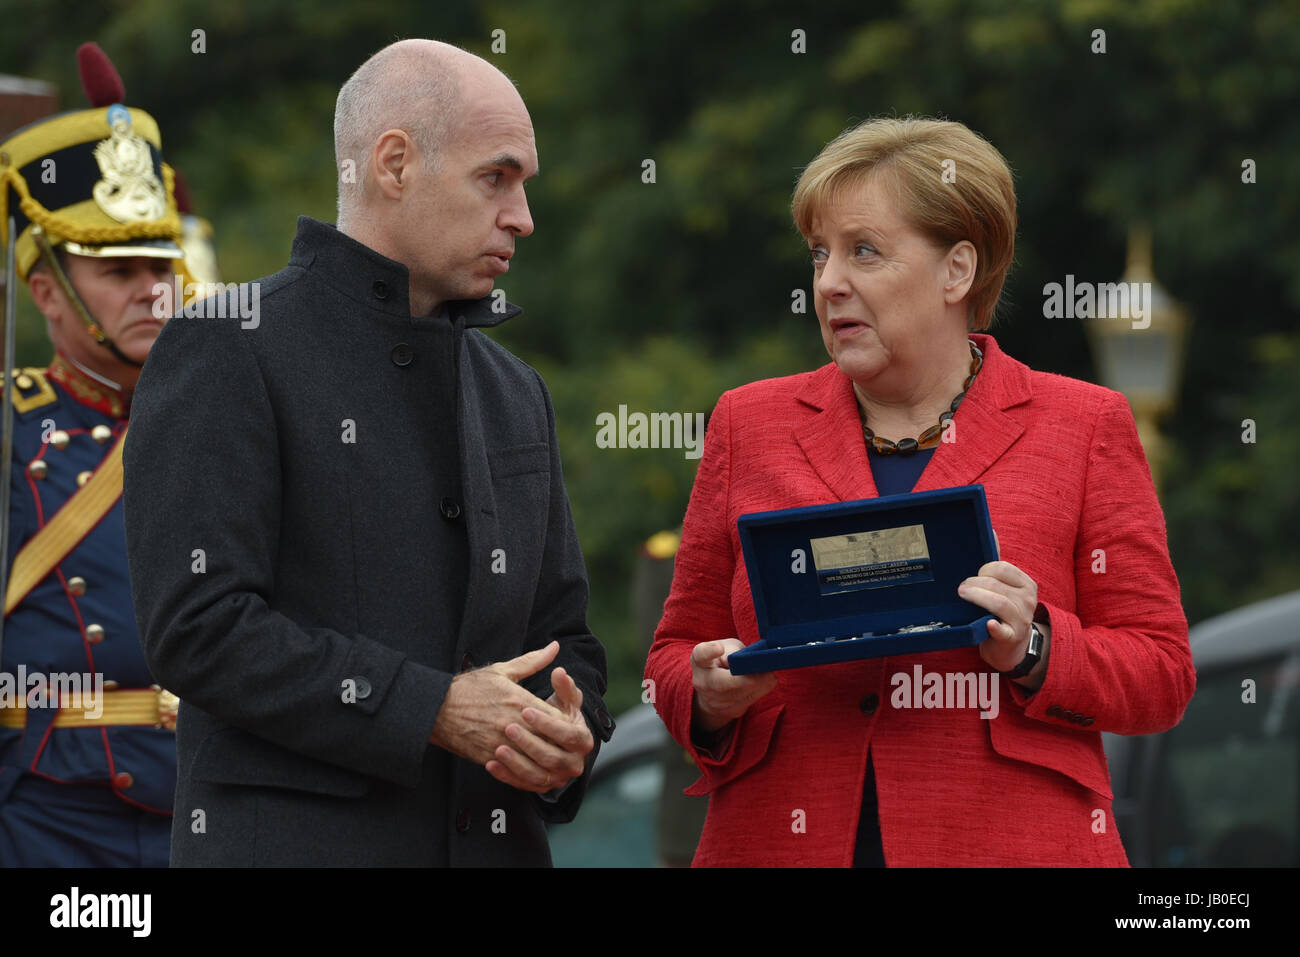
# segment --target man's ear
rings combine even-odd
[[[38,270],[34,269],[28,275],[28,285],[33,299],[37,307],[48,321],[60,322],[66,302],[66,298],[61,287],[46,267]]]
[[[376,142],[371,159],[371,172],[376,186],[385,198],[395,200],[400,199],[408,174],[416,159],[416,147],[409,134],[399,129],[385,131]]]
[[[977,253],[972,243],[967,240],[962,240],[955,244],[949,251],[945,259],[944,298],[946,303],[953,304],[961,302],[965,297],[974,281],[977,263]]]

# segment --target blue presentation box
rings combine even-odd
[[[957,585],[999,557],[982,484],[745,515],[738,517],[738,528],[761,640],[727,657],[732,674],[747,674],[976,645],[988,638],[987,624],[994,616],[957,595]]]

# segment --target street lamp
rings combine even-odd
[[[1139,436],[1158,488],[1164,449],[1157,423],[1173,408],[1181,376],[1189,317],[1185,308],[1173,298],[1155,278],[1152,266],[1151,231],[1144,223],[1130,228],[1127,265],[1118,287],[1109,295],[1098,295],[1097,311],[1084,324],[1102,383],[1126,395],[1134,415]]]

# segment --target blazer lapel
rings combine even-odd
[[[984,354],[984,365],[954,417],[954,442],[940,443],[912,491],[922,491],[974,484],[984,472],[1014,444],[1025,430],[1025,426],[1004,410],[1027,401],[1031,394],[1027,367],[1002,352],[992,336],[975,334],[973,338]]]
[[[798,397],[800,402],[818,411],[795,428],[795,437],[814,470],[840,502],[874,497],[878,494],[868,461],[857,405],[851,382],[833,362],[814,372],[808,384]]]
[[[986,362],[954,418],[955,442],[941,443],[912,490],[921,491],[973,484],[1024,433],[1025,425],[1004,411],[1031,398],[1027,367],[1002,352],[991,335],[972,335],[984,354]],[[817,412],[795,428],[795,437],[815,472],[841,502],[878,496],[868,460],[856,402],[849,379],[832,362],[813,374],[798,400]]]

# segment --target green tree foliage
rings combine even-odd
[[[1164,502],[1173,556],[1181,578],[1183,603],[1193,623],[1211,615],[1300,587],[1300,552],[1293,539],[1300,526],[1300,485],[1295,478],[1300,456],[1300,390],[1296,386],[1296,373],[1300,366],[1300,334],[1277,333],[1254,338],[1245,389],[1221,393],[1199,439],[1176,447],[1168,470],[1180,479],[1170,483]]]

